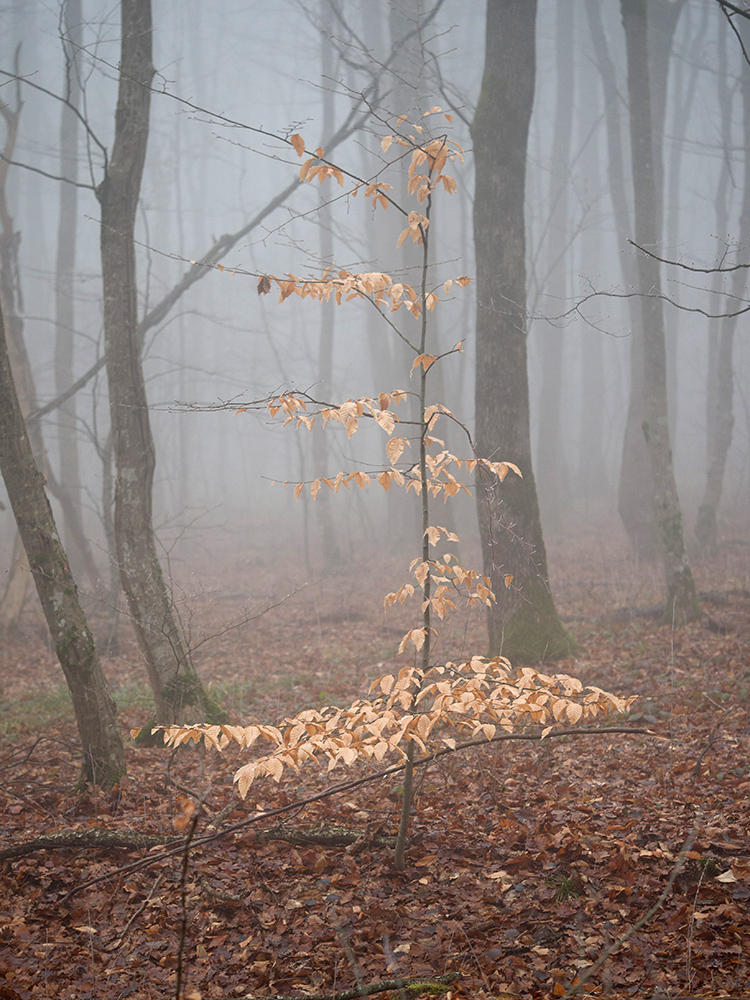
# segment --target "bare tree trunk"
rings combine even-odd
[[[12,110],[8,104],[0,104],[0,110],[6,129],[2,160],[0,160],[0,296],[7,325],[7,346],[24,418],[36,408],[36,393],[33,376],[23,336],[22,303],[18,262],[18,250],[20,243],[20,233],[16,233],[6,198],[6,185],[8,170],[15,146],[22,107],[20,88],[17,92],[16,110]],[[29,433],[36,462],[48,478],[51,491],[60,502],[65,519],[83,557],[82,561],[93,583],[98,579],[96,567],[84,534],[78,510],[67,495],[60,489],[48,466],[40,421],[33,421]],[[28,561],[21,553],[21,546],[15,543],[8,581],[0,605],[0,630],[6,631],[16,629],[24,605],[30,574]]]
[[[486,61],[481,91],[472,128],[476,166],[474,221],[477,273],[476,444],[480,457],[515,462],[524,478],[509,476],[504,483],[477,484],[477,499],[485,572],[490,577],[499,603],[488,611],[489,651],[521,661],[556,660],[571,653],[574,646],[557,616],[548,583],[546,557],[531,459],[526,338],[526,285],[524,197],[528,134],[534,94],[536,0],[509,0],[487,4]],[[504,586],[504,578],[513,575],[511,588]]]
[[[4,102],[0,103],[0,112],[5,123],[6,131],[0,162],[0,307],[8,318],[8,334],[11,345],[23,344],[22,324],[17,307],[17,299],[20,294],[17,263],[20,234],[16,234],[6,200],[6,184],[10,161],[13,157],[21,109],[20,86],[18,84],[15,112]],[[12,632],[18,628],[31,577],[29,564],[19,538],[15,540],[6,586],[0,601],[0,632]],[[33,399],[28,395],[29,386],[21,386],[21,396],[26,414],[33,408]],[[39,430],[34,437],[41,437]],[[18,49],[15,56],[18,64]]]
[[[152,518],[152,496],[155,456],[142,368],[138,328],[134,225],[148,138],[151,81],[153,77],[151,0],[122,0],[122,47],[114,145],[105,177],[96,192],[101,206],[101,243],[106,361],[116,473],[115,526],[118,563],[123,586],[156,701],[157,722],[187,721],[185,713],[188,708],[211,719],[213,707],[195,673],[179,620],[165,582],[156,550]]]
[[[710,417],[708,424],[708,466],[705,490],[698,514],[695,532],[701,551],[709,555],[715,550],[717,538],[717,512],[721,498],[727,457],[731,443],[734,424],[733,405],[733,346],[738,317],[734,315],[722,319],[715,352],[715,366],[709,368],[707,409]],[[738,242],[745,247],[750,243],[750,153],[747,148],[750,141],[750,69],[743,61],[741,91],[743,118],[745,164],[743,193]],[[737,302],[743,299],[746,293],[747,273],[743,268],[733,272],[727,311],[735,311]]]
[[[658,555],[658,543],[652,511],[646,445],[641,428],[643,408],[643,338],[641,314],[636,300],[630,297],[628,304],[631,332],[630,389],[618,491],[618,511],[634,552],[639,559],[652,560]],[[587,16],[603,91],[607,136],[609,189],[613,204],[618,245],[623,267],[623,277],[627,288],[635,288],[637,280],[633,254],[622,252],[632,231],[632,212],[628,203],[624,153],[620,123],[620,97],[617,90],[615,65],[608,47],[599,0],[585,0]]]
[[[719,74],[716,81],[720,121],[720,133],[723,145],[723,153],[716,193],[714,197],[715,229],[717,236],[717,259],[722,259],[726,246],[726,235],[729,230],[729,213],[730,183],[733,179],[733,173],[730,167],[730,145],[733,141],[732,130],[732,95],[727,76]],[[712,461],[716,432],[718,389],[718,359],[721,319],[718,315],[711,318],[708,325],[708,361],[706,377],[706,462],[708,468]],[[723,31],[719,33],[717,56],[723,66],[727,61],[727,32]],[[718,298],[721,293],[725,278],[718,269],[712,278],[712,294]],[[714,543],[706,536],[707,547],[712,548]],[[715,533],[709,528],[709,534]]]
[[[55,391],[60,394],[73,382],[75,340],[74,278],[76,254],[77,218],[77,189],[74,183],[61,183],[60,188],[60,207],[55,284],[56,336],[55,349]],[[69,103],[61,105],[60,152],[60,175],[71,181],[77,180],[77,155],[79,120],[75,112],[80,103],[80,56],[82,41],[82,21],[81,0],[67,0],[62,6],[63,44],[66,66],[65,95]],[[65,498],[64,512],[74,509],[80,522],[80,478],[76,418],[76,402],[73,396],[60,412],[58,423],[60,464],[59,491]],[[67,525],[66,538],[73,560],[79,559],[94,586],[97,582],[99,575],[81,524],[76,524],[72,530]]]
[[[11,634],[18,630],[21,616],[26,600],[29,581],[31,577],[31,573],[27,557],[20,535],[17,532],[14,541],[6,586],[0,601],[0,637],[4,634]]]
[[[644,412],[643,431],[648,449],[652,488],[652,501],[665,572],[667,592],[666,621],[680,623],[695,619],[701,614],[683,540],[681,514],[673,470],[668,418],[666,357],[660,271],[658,261],[642,252],[638,257],[638,276],[644,335]],[[647,33],[647,0],[621,0],[621,11],[626,37],[636,240],[642,247],[656,246],[658,220],[654,164]]]
[[[651,485],[645,473],[649,463],[643,443],[642,428],[648,404],[645,397],[648,390],[643,375],[647,349],[644,341],[650,334],[639,326],[634,328],[631,358],[631,390],[620,478],[620,513],[636,554],[642,558],[653,559],[661,549],[657,513],[651,509]],[[653,0],[644,4],[645,30],[652,38],[654,49],[653,58],[648,58],[644,67],[652,100],[650,120],[652,168],[654,190],[652,226],[655,244],[661,235],[663,224],[663,196],[664,176],[662,142],[666,105],[669,59],[674,31],[685,0]]]
[[[558,0],[556,7],[556,104],[549,191],[550,224],[548,229],[547,254],[551,267],[545,289],[548,309],[555,313],[564,313],[568,290],[566,277],[570,272],[568,246],[568,192],[571,181],[570,160],[575,92],[574,52],[575,0]],[[542,357],[542,389],[540,405],[537,456],[540,505],[546,532],[558,535],[563,527],[563,507],[569,488],[562,433],[563,369],[566,331],[557,323],[544,323],[538,333]]]
[[[56,651],[70,690],[83,748],[82,778],[102,787],[110,787],[118,783],[126,771],[123,746],[117,723],[116,706],[109,695],[93,639],[77,597],[77,591],[44,489],[44,478],[35,463],[12,376],[3,320],[0,310],[0,467],[40,600]]]
[[[323,89],[323,137],[332,134],[334,122],[334,95],[331,89],[334,69],[333,48],[330,36],[334,27],[331,0],[321,0],[321,85]],[[332,300],[321,304],[321,321],[318,360],[318,375],[320,399],[331,399],[333,376],[333,356],[336,307]],[[328,490],[323,490],[316,499],[315,510],[319,527],[324,569],[329,573],[342,563],[342,556],[338,536],[334,523]],[[312,446],[315,478],[320,478],[329,476],[329,431],[317,420],[312,433]],[[321,260],[328,265],[334,264],[333,222],[331,210],[321,189],[321,206],[319,215]]]
[[[575,493],[587,501],[601,498],[609,492],[604,443],[607,420],[605,401],[604,335],[600,330],[583,327],[578,336],[581,347],[581,417]],[[603,249],[602,231],[598,228],[586,232],[582,247],[580,269],[581,273],[595,273],[602,259]],[[598,143],[592,145],[591,170],[594,188],[603,187],[603,183]]]

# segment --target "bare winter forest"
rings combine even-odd
[[[750,8],[746,0],[220,0],[0,1],[0,1000],[422,997],[731,997],[750,996],[750,291]]]

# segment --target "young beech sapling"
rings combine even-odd
[[[521,475],[511,461],[493,461],[477,457],[469,432],[444,404],[428,402],[429,375],[435,365],[461,350],[460,343],[442,354],[428,352],[429,314],[437,307],[439,296],[471,283],[465,275],[430,285],[430,218],[432,199],[440,185],[449,194],[456,191],[456,181],[443,171],[452,162],[463,159],[461,148],[444,136],[423,138],[423,126],[404,129],[403,117],[396,126],[400,131],[381,140],[384,152],[394,143],[405,148],[410,161],[408,190],[417,200],[420,210],[408,210],[394,203],[386,183],[364,180],[325,160],[322,148],[307,156],[299,171],[304,182],[334,178],[342,188],[347,178],[353,181],[352,198],[362,189],[375,208],[395,208],[407,222],[397,241],[400,246],[408,238],[423,249],[420,280],[416,288],[383,272],[355,273],[329,267],[317,281],[292,276],[258,275],[258,294],[268,294],[276,284],[282,302],[294,295],[324,301],[368,300],[414,354],[410,377],[418,379],[418,390],[411,393],[399,389],[335,404],[317,400],[307,393],[288,392],[236,406],[236,412],[262,408],[288,425],[311,431],[316,421],[342,427],[350,439],[364,420],[372,420],[386,433],[386,463],[379,472],[347,471],[293,486],[298,498],[307,485],[314,500],[324,487],[334,493],[354,485],[364,488],[375,480],[386,492],[395,485],[418,498],[421,514],[421,543],[410,568],[413,579],[385,596],[385,609],[419,595],[420,621],[401,638],[399,653],[412,649],[415,661],[395,675],[387,674],[373,681],[369,698],[355,701],[347,708],[329,707],[305,711],[274,725],[162,726],[165,744],[171,746],[202,740],[219,751],[234,742],[247,749],[263,740],[270,749],[238,770],[234,779],[243,798],[257,779],[270,776],[278,782],[287,766],[297,770],[306,762],[327,758],[329,772],[339,763],[379,762],[388,754],[401,754],[405,765],[402,807],[394,864],[402,871],[413,792],[413,775],[416,749],[427,756],[442,747],[457,748],[457,737],[491,739],[520,727],[535,725],[545,735],[557,727],[599,719],[611,712],[623,712],[631,702],[562,674],[548,675],[528,667],[514,673],[506,658],[475,656],[461,663],[433,663],[434,620],[446,618],[462,599],[472,606],[486,606],[496,600],[488,578],[460,565],[450,553],[436,559],[430,551],[442,539],[457,543],[457,535],[431,522],[431,501],[472,491],[459,476],[492,476],[502,483],[508,474]],[[467,459],[455,456],[435,434],[436,424],[449,419],[465,433],[471,453]],[[416,321],[413,334],[398,330],[390,316],[404,307]],[[417,396],[417,418],[398,417],[397,409],[411,395]],[[301,158],[307,153],[302,137],[294,134],[289,141]],[[512,575],[505,575],[505,587],[513,586]]]

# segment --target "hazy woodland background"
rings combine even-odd
[[[332,313],[313,302],[256,295],[257,273],[318,275],[323,263],[397,275],[408,262],[394,244],[401,223],[327,181],[301,187],[207,276],[192,287],[146,340],[144,362],[157,452],[156,523],[165,545],[179,537],[175,555],[194,542],[210,554],[221,536],[237,549],[271,536],[302,561],[305,502],[271,480],[310,480],[316,476],[311,439],[250,412],[234,415],[241,402],[287,388],[320,392],[319,341]],[[256,2],[155,1],[154,8],[154,87],[149,144],[138,225],[138,275],[142,315],[157,303],[222,234],[238,230],[296,176],[300,163],[287,146],[243,128],[245,123],[286,137],[298,131],[312,149],[340,124],[390,46],[393,9],[410,24],[434,5],[410,0],[344,0],[326,31],[333,46],[325,53],[327,0]],[[617,513],[617,489],[629,387],[630,325],[622,259],[636,250],[618,240],[613,215],[601,71],[607,62],[591,40],[584,0],[539,0],[537,78],[527,177],[529,353],[532,430],[545,536],[555,538],[594,517],[615,535],[622,532]],[[743,54],[715,0],[686,0],[679,19],[671,52],[663,143],[665,227],[659,255],[703,267],[749,258],[749,247],[736,245],[744,158],[739,83]],[[367,178],[387,163],[379,143],[403,112],[413,121],[435,104],[454,114],[451,137],[466,149],[466,161],[454,169],[459,193],[438,197],[432,225],[434,283],[474,271],[472,228],[473,167],[469,129],[484,64],[484,5],[445,0],[435,20],[415,39],[394,71],[382,71],[376,117],[332,155],[338,165]],[[666,306],[676,472],[688,537],[692,531],[706,476],[706,389],[711,321],[695,309],[717,314],[727,307],[718,278],[666,267],[663,289],[686,310]],[[54,289],[60,183],[14,165],[8,176],[8,207],[20,239],[19,274],[25,335],[40,405],[54,397],[55,317]],[[396,354],[392,335],[360,302],[335,310],[333,383],[325,393],[333,401],[409,386],[406,367],[391,385],[380,382],[383,359]],[[0,67],[11,73],[17,45],[21,76],[58,95],[64,89],[59,4],[25,0],[0,4]],[[118,5],[83,0],[83,113],[102,144],[112,146],[120,39]],[[82,374],[103,352],[98,206],[93,190],[78,191],[75,275],[75,373]],[[440,301],[433,328],[443,350],[464,339],[465,353],[443,362],[441,401],[472,426],[474,390],[473,351],[474,294],[471,286]],[[743,316],[735,340],[735,423],[720,517],[720,533],[747,522],[750,487],[750,348]],[[75,399],[81,463],[79,494],[104,567],[101,450],[109,428],[103,371]],[[60,102],[25,85],[15,161],[59,175]],[[332,499],[344,555],[387,543],[393,511],[377,486],[369,494]],[[599,2],[620,105],[619,126],[630,185],[624,40],[618,1]],[[330,431],[328,472],[380,465],[384,439],[376,430],[349,442],[339,427]],[[101,154],[79,134],[79,181],[101,180]],[[8,570],[15,527],[2,493],[0,574]],[[43,421],[47,450],[58,475],[59,411]],[[476,513],[467,499],[458,518],[462,533],[473,538]],[[308,519],[313,568],[321,566],[315,522]],[[15,84],[1,79],[0,98],[15,106]],[[237,404],[213,413],[190,407],[231,400]],[[730,114],[721,115],[721,93],[728,95]]]

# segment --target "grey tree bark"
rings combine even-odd
[[[477,502],[485,573],[491,578],[498,602],[488,612],[489,652],[520,661],[555,660],[570,654],[575,646],[559,620],[549,588],[546,557],[531,459],[526,332],[526,248],[524,202],[528,131],[534,96],[536,0],[488,0],[484,77],[472,127],[476,174],[474,219],[477,277],[476,443],[480,457],[511,461],[521,468],[523,479],[510,474],[504,483],[477,481]],[[504,586],[504,578],[513,574],[511,588]]]
[[[643,321],[643,417],[642,432],[646,440],[651,474],[651,499],[664,567],[667,592],[665,621],[680,624],[695,619],[701,613],[683,539],[682,520],[673,469],[668,419],[666,353],[659,262],[642,252],[638,257],[638,283]],[[654,162],[648,51],[647,0],[621,0],[621,11],[626,40],[636,241],[643,247],[653,247],[657,242],[658,213]]]
[[[113,787],[126,773],[124,750],[117,722],[116,707],[108,692],[93,638],[78,600],[77,591],[44,488],[44,479],[35,462],[12,376],[2,312],[0,308],[0,467],[50,633],[70,691],[83,748],[82,779],[103,787]]]
[[[0,114],[5,125],[3,157],[0,161],[0,294],[6,319],[7,345],[24,418],[36,408],[36,390],[23,335],[23,305],[19,274],[18,257],[21,235],[15,229],[6,195],[7,176],[17,137],[22,107],[19,82],[17,89],[15,111],[6,103],[0,103]],[[47,460],[40,421],[31,421],[29,431],[35,460],[46,476],[50,490],[61,505],[65,522],[85,570],[94,585],[99,578],[84,532],[79,507],[56,480]],[[30,571],[22,544],[16,539],[8,581],[0,603],[0,631],[12,631],[17,628],[25,601]],[[16,71],[20,70],[16,50]]]
[[[619,489],[619,510],[635,552],[640,558],[653,559],[661,550],[658,513],[652,510],[650,501],[651,485],[645,473],[649,463],[643,443],[642,427],[647,407],[645,395],[648,391],[642,376],[646,362],[644,340],[649,334],[639,326],[634,327],[631,356],[631,389],[622,460]],[[664,176],[662,141],[664,130],[669,62],[673,35],[685,0],[652,0],[644,5],[645,32],[652,42],[653,56],[647,58],[642,70],[647,73],[651,103],[650,125],[651,131],[651,169],[654,189],[652,230],[655,244],[661,237],[663,226],[663,198]]]
[[[187,721],[186,712],[190,709],[213,722],[225,717],[208,697],[195,673],[176,610],[165,582],[157,554],[152,519],[152,495],[155,459],[141,360],[137,306],[137,286],[134,235],[135,218],[148,138],[151,81],[154,73],[152,62],[152,25],[150,0],[121,0],[122,44],[114,145],[104,179],[96,190],[101,208],[100,248],[102,262],[106,363],[116,475],[115,502],[115,531],[118,562],[123,588],[155,697],[157,722]]]
[[[658,552],[658,543],[651,506],[647,450],[641,429],[643,405],[642,359],[643,341],[640,310],[635,298],[628,298],[628,306],[631,334],[629,406],[625,430],[618,490],[618,511],[634,552],[639,559],[654,560]],[[632,209],[627,196],[626,166],[621,127],[621,100],[618,92],[616,68],[607,42],[599,0],[585,0],[587,17],[603,91],[607,140],[609,189],[613,204],[618,247],[622,251],[632,233]],[[632,253],[621,252],[624,281],[627,288],[635,288],[637,281],[635,262]]]
[[[331,37],[334,27],[331,0],[321,0],[321,85],[323,89],[323,137],[333,134],[334,121],[334,95],[332,91],[334,72],[334,53]],[[333,352],[335,336],[336,306],[332,300],[321,304],[321,320],[318,359],[319,398],[330,399],[333,379]],[[323,489],[316,499],[315,506],[322,550],[323,567],[327,573],[341,565],[342,555],[338,534],[335,525],[328,491]],[[317,420],[312,433],[312,446],[315,478],[327,477],[329,473],[329,431]],[[321,188],[321,204],[319,216],[321,260],[327,265],[334,264],[333,217],[325,196]]]
[[[738,317],[728,315],[722,319],[716,340],[714,362],[709,368],[707,392],[708,430],[707,452],[708,464],[705,489],[696,522],[695,533],[701,553],[710,554],[715,551],[717,540],[717,514],[722,495],[727,456],[730,448],[734,424],[733,403],[734,380],[733,371],[733,346]],[[750,153],[747,146],[750,141],[750,67],[743,61],[742,68],[741,91],[744,142],[743,146],[745,158],[742,203],[739,225],[738,243],[746,247],[750,242]],[[737,303],[746,296],[747,274],[745,269],[734,270],[731,277],[730,294],[727,300],[727,312],[736,311]]]
[[[55,344],[55,389],[59,395],[74,381],[75,334],[74,281],[77,229],[77,188],[74,183],[61,183],[60,188],[60,205],[55,282],[56,339]],[[99,573],[83,529],[79,494],[80,480],[75,397],[71,397],[58,417],[60,467],[58,485],[64,500],[66,537],[71,556],[86,573],[92,585],[98,583]],[[81,102],[80,57],[82,42],[82,19],[81,0],[67,0],[62,6],[63,45],[66,68],[65,95],[67,103],[61,104],[60,151],[60,175],[70,181],[77,181],[77,156],[79,120],[75,112]]]
[[[567,247],[569,228],[568,193],[570,185],[570,157],[573,129],[573,112],[575,96],[575,66],[574,53],[575,0],[558,0],[556,7],[556,103],[549,190],[549,206],[550,218],[547,237],[547,258],[552,264],[545,286],[547,309],[554,313],[565,312],[570,258]],[[537,333],[542,353],[542,389],[540,403],[537,460],[540,505],[546,531],[555,534],[563,529],[563,509],[569,486],[561,429],[563,397],[563,368],[566,337],[564,327],[554,323],[543,322]]]
[[[17,260],[20,235],[15,232],[6,197],[7,175],[15,146],[21,109],[20,88],[19,84],[16,89],[16,110],[4,101],[0,105],[0,112],[5,125],[5,134],[0,162],[0,305],[8,319],[8,334],[11,345],[23,344],[22,324],[17,307],[17,298],[19,294]],[[8,577],[0,602],[0,634],[15,631],[18,627],[31,577],[30,566],[19,534],[14,542]],[[33,407],[33,401],[29,386],[21,386],[21,396],[26,413]],[[40,438],[40,430],[35,435]],[[16,64],[19,57],[16,51]]]

